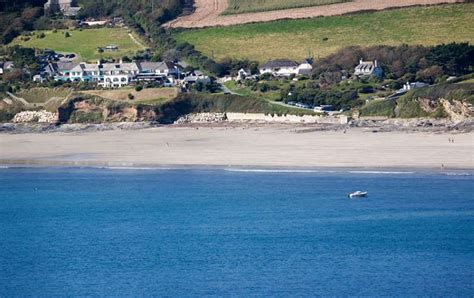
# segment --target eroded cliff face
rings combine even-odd
[[[440,99],[440,103],[444,109],[444,110],[451,120],[456,121],[462,121],[466,120],[466,119],[474,116],[474,107],[466,102],[462,102],[457,100],[453,100],[451,101],[444,99]]]
[[[114,122],[133,122],[156,121],[156,113],[153,106],[139,105],[135,105],[127,103],[114,102],[100,98],[88,96],[80,96],[74,98],[67,102],[58,109],[58,118],[60,123],[91,123]]]

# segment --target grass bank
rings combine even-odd
[[[414,45],[434,45],[443,43],[468,41],[474,43],[474,27],[471,23],[474,12],[474,4],[467,3],[424,7],[415,7],[375,12],[368,12],[350,15],[298,20],[284,20],[265,23],[252,24],[224,27],[175,31],[174,36],[180,42],[189,42],[206,55],[219,59],[227,57],[256,60],[262,62],[269,59],[284,58],[289,58],[297,60],[307,57],[310,49],[316,58],[329,55],[344,47],[355,45],[367,46],[376,45],[399,45],[404,43]]]

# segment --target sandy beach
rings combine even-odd
[[[0,134],[0,164],[103,166],[131,167],[150,166],[154,167],[167,166],[277,167],[316,168],[322,167],[391,168],[461,169],[474,169],[474,133],[453,134],[449,133],[417,132],[391,132],[375,133],[369,129],[353,128],[346,131],[311,131],[307,129],[276,126],[250,128],[242,127],[160,127],[132,131],[120,130],[96,132],[66,133]]]

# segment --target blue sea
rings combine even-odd
[[[419,296],[458,296],[472,297],[474,293],[474,177],[472,172],[445,172],[308,171],[236,170],[214,169],[168,169],[20,168],[1,168],[0,173],[0,296],[186,296],[314,296],[318,295]],[[362,199],[348,199],[347,192],[366,189],[370,196]]]

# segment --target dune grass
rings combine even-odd
[[[146,88],[140,91],[136,91],[134,88],[130,87],[129,88],[125,88],[110,90],[94,90],[82,91],[82,93],[99,96],[100,97],[116,101],[120,101],[136,103],[149,104],[155,104],[164,102],[171,99],[175,98],[178,94],[177,88],[172,87],[168,88]],[[130,100],[128,97],[129,93],[133,95],[133,100]]]
[[[368,12],[350,15],[325,17],[299,20],[283,20],[265,23],[239,25],[235,26],[177,31],[173,34],[179,42],[189,42],[205,54],[218,60],[225,57],[256,60],[262,62],[269,59],[284,58],[289,58],[297,60],[307,57],[310,49],[315,58],[327,56],[346,46],[355,45],[367,46],[376,45],[389,45],[412,44],[433,45],[443,43],[467,41],[474,42],[474,27],[471,23],[474,12],[474,4],[468,3],[423,7],[415,7],[375,12]]]
[[[38,48],[42,49],[47,48],[60,52],[75,53],[83,60],[87,61],[91,61],[103,58],[119,58],[128,55],[132,55],[143,48],[134,42],[130,37],[127,30],[123,28],[100,28],[96,29],[72,30],[59,30],[56,32],[50,31],[34,31],[27,41],[24,36],[18,36],[11,44],[19,44],[26,47]],[[106,51],[100,54],[97,50],[98,47],[105,47],[108,45],[116,45],[119,51]],[[46,35],[43,39],[37,36],[42,32]],[[65,38],[65,31],[69,32],[70,37]]]
[[[352,0],[256,0],[228,0],[229,6],[223,14],[235,14],[266,11],[285,9],[305,7],[324,5],[346,2],[350,2]]]

